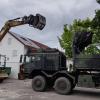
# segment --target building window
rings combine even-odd
[[[13,50],[12,55],[14,57],[18,56],[17,55],[17,50]]]
[[[8,38],[8,45],[11,45],[12,39],[10,38]]]

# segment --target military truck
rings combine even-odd
[[[72,45],[73,53],[73,71],[68,71],[66,65],[66,57],[63,53],[56,49],[42,50],[40,50],[36,53],[29,53],[31,54],[21,56],[20,62],[22,62],[21,66],[20,67],[19,79],[30,78],[32,79],[32,86],[33,90],[38,91],[44,91],[49,87],[53,87],[56,92],[60,94],[67,94],[71,93],[71,92],[78,83],[78,86],[88,87],[92,87],[97,88],[100,86],[100,54],[95,54],[83,55],[81,54],[87,46],[92,43],[92,39],[93,33],[89,32],[77,32],[79,33],[75,33],[75,35],[73,39],[73,47]]]
[[[8,78],[11,72],[11,67],[6,67],[6,63],[7,57],[4,55],[0,55],[0,83],[2,83],[4,79]]]

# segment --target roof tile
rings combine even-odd
[[[51,48],[43,44],[38,42],[25,37],[20,35],[13,32],[8,32],[19,41],[26,46],[33,48],[40,49],[46,49]]]

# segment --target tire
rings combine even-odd
[[[46,81],[45,77],[38,75],[39,76],[35,76],[32,81],[32,87],[34,91],[38,91],[41,92],[45,91],[46,87]]]
[[[69,94],[71,91],[71,86],[72,88],[70,80],[68,78],[64,77],[61,77],[57,79],[56,80],[54,84],[54,88],[57,93],[64,95]]]

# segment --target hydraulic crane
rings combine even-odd
[[[28,25],[38,29],[42,30],[46,24],[46,20],[45,17],[39,14],[36,14],[36,16],[32,15],[21,17],[15,19],[9,20],[7,21],[3,27],[0,32],[0,41],[1,41],[8,31],[13,27],[20,26],[18,25],[30,24]]]
[[[9,20],[7,21],[3,27],[0,32],[0,43],[1,41],[8,31],[13,27],[20,26],[20,25],[29,24],[29,26],[36,28],[40,30],[41,30],[45,27],[46,23],[46,21],[45,17],[39,14],[36,14],[36,16],[32,15],[21,17],[15,19]],[[0,67],[0,83],[5,79],[9,76],[8,75],[7,70],[8,70],[6,66],[2,67]],[[3,57],[6,59],[4,55]],[[4,63],[6,64],[5,60]],[[9,70],[11,70],[10,67]],[[2,56],[1,54],[0,57]]]

